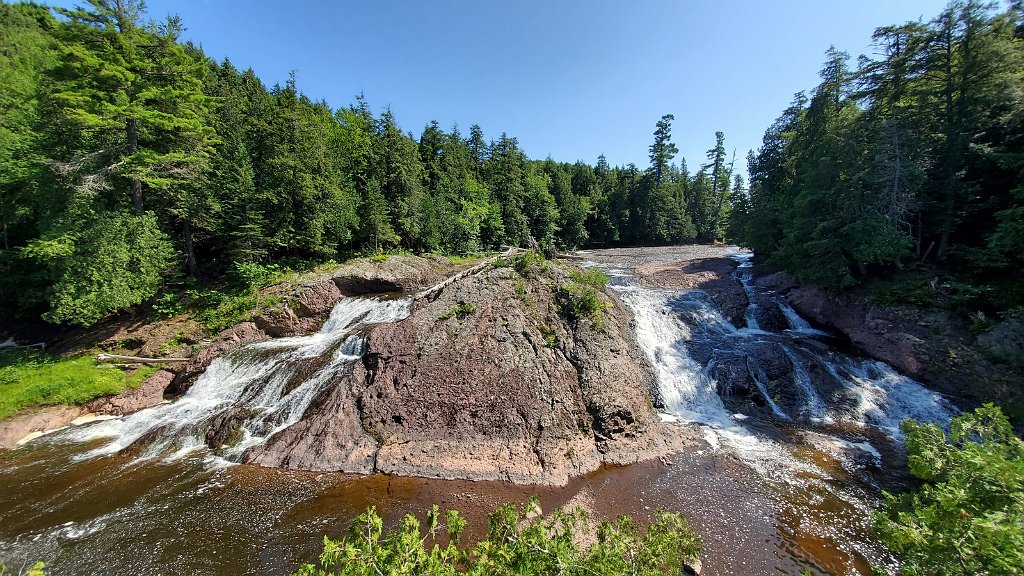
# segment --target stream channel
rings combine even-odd
[[[705,442],[670,458],[623,467],[606,467],[561,487],[291,471],[233,464],[232,454],[212,455],[203,436],[214,418],[243,407],[248,413],[237,450],[253,447],[300,418],[312,399],[338,371],[358,360],[366,348],[360,329],[371,323],[399,321],[410,313],[407,299],[343,298],[318,334],[246,345],[215,361],[182,398],[126,417],[62,430],[0,457],[0,561],[15,570],[38,559],[47,562],[47,574],[287,574],[318,556],[324,534],[339,537],[353,517],[372,504],[391,527],[407,512],[421,513],[432,504],[459,508],[470,521],[470,537],[486,531],[486,514],[502,503],[538,495],[545,511],[573,501],[601,516],[628,514],[646,521],[657,508],[683,511],[705,539],[705,576],[791,574],[871,574],[871,564],[893,567],[895,562],[870,536],[871,509],[879,503],[882,489],[898,489],[903,477],[888,471],[901,468],[899,423],[907,417],[944,423],[957,411],[946,400],[885,365],[837,350],[831,337],[809,326],[778,297],[751,285],[750,254],[732,248],[702,249],[738,260],[735,275],[756,305],[777,305],[788,326],[777,331],[760,328],[755,309],[748,309],[742,329],[725,319],[707,293],[646,287],[633,272],[638,264],[685,259],[677,250],[580,251],[584,265],[601,267],[632,315],[637,343],[654,366],[661,419],[700,427]]]

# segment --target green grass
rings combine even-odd
[[[98,397],[118,393],[129,387],[137,387],[147,377],[159,369],[155,367],[144,367],[129,375],[116,368],[99,368],[92,357],[65,358],[33,350],[23,350],[0,353],[0,419],[5,418],[28,406],[59,404],[81,404]]]

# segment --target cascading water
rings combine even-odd
[[[213,361],[183,397],[171,403],[156,406],[121,419],[111,420],[68,432],[61,437],[77,441],[110,440],[105,444],[83,454],[82,458],[115,453],[143,439],[151,442],[142,453],[143,458],[169,454],[173,457],[207,446],[207,433],[216,418],[231,414],[241,420],[236,437],[220,452],[228,460],[239,460],[249,448],[263,443],[276,433],[299,421],[315,397],[365,353],[365,338],[360,329],[371,324],[395,322],[409,316],[411,299],[392,300],[361,298],[345,298],[335,307],[320,331],[312,335],[268,340],[243,346]]]
[[[744,315],[745,327],[737,328],[720,312],[709,295],[701,290],[675,291],[643,286],[620,269],[604,267],[613,278],[611,284],[634,316],[637,341],[654,366],[665,420],[699,424],[712,449],[730,452],[768,481],[765,486],[779,503],[778,517],[794,517],[812,533],[826,535],[834,542],[852,542],[870,531],[870,512],[878,493],[860,488],[858,482],[874,483],[862,473],[865,465],[881,466],[881,454],[873,443],[885,438],[896,443],[902,440],[899,425],[906,418],[945,424],[957,410],[940,396],[884,364],[835,352],[817,338],[827,334],[815,329],[778,296],[753,286],[752,253],[739,251],[731,256],[739,263],[734,276],[741,284],[749,302]],[[885,553],[869,544],[855,544],[847,552],[852,556],[884,564],[893,562]],[[756,319],[771,306],[776,306],[788,325],[776,331],[766,330]],[[837,468],[824,462],[833,456],[840,462]],[[839,471],[852,472],[854,477],[835,478]]]

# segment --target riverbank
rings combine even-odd
[[[0,333],[0,340],[8,338],[21,343],[41,343],[47,352],[6,352],[2,359],[10,368],[1,385],[26,387],[24,372],[35,366],[51,366],[64,375],[47,374],[47,381],[32,387],[32,394],[4,394],[11,406],[0,417],[0,450],[11,449],[25,437],[59,429],[80,418],[92,416],[122,416],[147,408],[173,397],[196,378],[215,358],[242,344],[276,337],[316,333],[340,298],[371,292],[401,292],[426,286],[472,265],[484,257],[453,260],[438,256],[424,258],[402,255],[354,259],[341,265],[321,266],[310,270],[268,275],[232,297],[230,304],[218,295],[219,306],[203,306],[204,293],[170,293],[156,302],[106,319],[90,329],[68,328],[36,323],[15,325]],[[100,353],[145,357],[188,357],[190,362],[157,369],[134,363],[99,367],[91,359]],[[228,321],[232,325],[220,330],[210,330]],[[208,293],[225,294],[212,288]]]

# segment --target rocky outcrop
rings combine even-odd
[[[556,287],[569,281],[561,265],[553,264],[549,273],[523,280],[510,268],[489,269],[454,283],[431,299],[422,299],[407,320],[370,328],[366,355],[311,407],[302,421],[271,438],[264,447],[248,455],[247,460],[257,464],[307,469],[509,481],[519,483],[563,484],[571,477],[592,471],[604,463],[625,463],[655,457],[680,447],[687,439],[681,427],[664,428],[652,407],[650,392],[652,379],[628,332],[628,315],[608,292],[599,297],[609,306],[600,320],[565,321],[554,298]]]
[[[636,267],[636,272],[645,285],[675,290],[686,290],[699,289],[708,293],[716,306],[734,325],[744,326],[743,318],[749,302],[742,285],[733,275],[738,263],[731,258],[719,257],[676,262],[647,264]]]
[[[360,259],[344,266],[331,273],[331,279],[342,294],[350,296],[370,293],[403,292],[433,284],[441,280],[453,267],[447,259],[440,258],[434,259],[409,256],[391,256],[379,263],[370,259]]]

